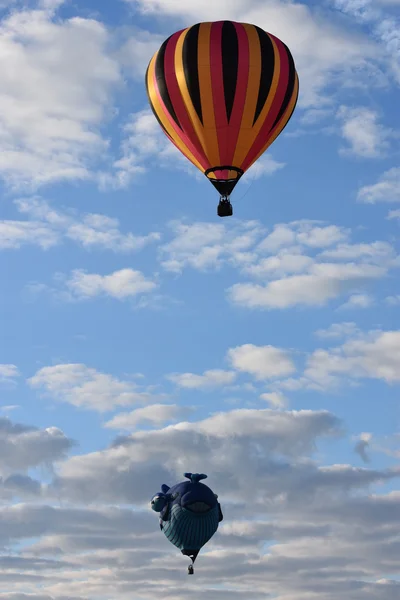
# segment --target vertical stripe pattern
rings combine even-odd
[[[218,529],[219,517],[218,504],[207,513],[192,513],[188,510],[183,509],[179,503],[173,503],[171,510],[170,517],[167,522],[163,522],[163,532],[170,542],[180,549],[190,549],[195,550],[199,549],[207,543]]]
[[[150,62],[146,75],[146,88],[152,110],[164,132],[180,151],[211,180],[236,180],[261,156],[282,131],[292,116],[297,102],[299,87],[298,77],[290,50],[281,40],[254,25],[229,21],[217,21],[197,24],[174,34],[165,41]]]

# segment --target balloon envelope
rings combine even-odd
[[[293,58],[287,46],[275,36],[254,25],[229,21],[200,23],[174,33],[162,45],[150,61],[146,75],[146,86],[150,105],[160,125],[172,143],[199,169],[205,174],[221,194],[229,196],[241,176],[266,150],[282,131],[293,114],[298,99],[299,83]]]
[[[151,501],[151,508],[156,512],[160,513],[160,528],[169,541],[177,547],[184,554],[192,557],[193,563],[201,548],[208,542],[217,530],[219,522],[223,519],[221,508],[216,496],[209,487],[199,481],[205,479],[207,475],[201,474],[184,473],[190,481],[183,481],[170,488],[166,483],[161,486],[162,491],[154,495]]]

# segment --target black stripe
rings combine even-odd
[[[158,123],[165,133],[168,135],[168,133],[166,129],[160,119],[154,108],[150,97],[148,81],[148,76],[150,65],[150,63],[146,71],[145,80],[146,90],[150,106],[151,109]]]
[[[167,44],[168,44],[172,36],[170,36],[162,45],[159,50],[157,56],[155,63],[155,75],[157,82],[158,88],[160,92],[161,97],[169,114],[180,128],[181,127],[173,107],[169,94],[167,87],[165,75],[165,66],[164,61]]]
[[[237,33],[234,24],[230,21],[224,21],[222,28],[222,54],[223,76],[224,91],[226,111],[228,122],[231,116],[236,90],[238,70],[239,48]]]
[[[260,44],[261,56],[261,68],[259,92],[253,123],[254,126],[264,106],[271,88],[274,73],[275,63],[274,50],[272,42],[267,33],[257,26],[255,26],[258,34]]]
[[[284,126],[280,132],[280,134],[281,134],[288,124],[291,118],[296,107],[297,102],[299,94],[299,90],[297,90],[296,99],[292,110],[289,117],[288,118]]]
[[[293,58],[288,47],[284,44],[288,58],[289,62],[289,74],[287,87],[283,101],[282,105],[271,129],[272,130],[279,121],[284,113],[292,97],[294,89],[295,83],[295,67]]]
[[[198,42],[200,26],[200,23],[191,27],[186,34],[182,51],[183,65],[184,73],[190,97],[201,123],[203,124],[203,119],[201,102],[198,65]]]

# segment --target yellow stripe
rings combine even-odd
[[[266,150],[272,144],[282,131],[287,123],[296,103],[299,86],[299,82],[298,77],[296,72],[295,79],[295,83],[293,93],[290,101],[284,113],[281,118],[279,125],[276,131],[263,148],[250,164],[248,168],[257,161]]]
[[[203,168],[183,141],[176,132],[170,123],[159,100],[154,83],[155,64],[157,57],[158,51],[153,57],[150,63],[148,73],[148,89],[151,103],[158,117],[168,133],[183,154],[200,170],[204,172]]]
[[[203,140],[202,144],[211,165],[215,166],[220,165],[220,159],[218,139],[216,127],[212,91],[210,57],[210,39],[212,22],[200,23],[198,42],[198,65],[200,93],[203,122]]]
[[[186,28],[179,37],[176,47],[175,56],[175,71],[179,88],[181,93],[183,102],[185,106],[188,115],[205,154],[206,152],[203,127],[199,119],[191,99],[187,85],[183,65],[183,46],[186,35],[190,28]],[[205,169],[201,168],[201,170],[204,174]]]
[[[239,142],[235,154],[234,161],[234,165],[240,168],[257,137],[267,117],[275,97],[278,87],[280,75],[280,59],[279,52],[273,38],[270,37],[274,52],[274,72],[270,90],[263,108],[254,126],[249,130],[244,130],[245,135],[244,140]],[[259,92],[256,92],[255,97],[257,98]]]

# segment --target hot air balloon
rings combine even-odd
[[[268,148],[283,130],[293,114],[298,98],[299,82],[293,58],[289,49],[280,39],[255,25],[230,21],[200,23],[179,31],[169,37],[151,59],[146,74],[146,88],[151,108],[161,127],[172,143],[206,176],[221,195],[217,213],[220,217],[233,215],[230,195],[241,177]]]
[[[188,568],[188,573],[193,574],[194,570],[193,565],[200,550],[211,538],[217,530],[219,522],[223,520],[220,504],[217,500],[218,496],[205,484],[199,482],[208,476],[204,474],[185,473],[183,477],[190,479],[177,484],[171,488],[164,483],[161,487],[162,491],[154,495],[151,500],[151,508],[155,511],[160,513],[160,528],[170,542],[180,549],[183,554],[190,557],[192,562]]]

